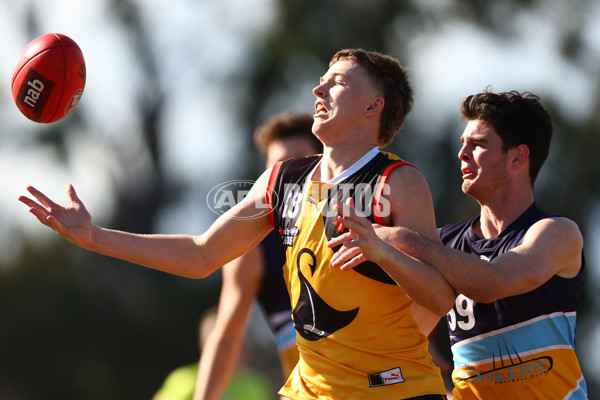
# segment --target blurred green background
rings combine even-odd
[[[538,94],[552,115],[556,130],[550,156],[535,186],[539,206],[575,219],[584,234],[587,263],[577,329],[577,347],[592,399],[600,384],[600,325],[596,317],[600,304],[595,295],[600,287],[600,166],[598,161],[600,114],[600,5],[598,1],[563,1],[507,0],[498,3],[473,0],[170,0],[90,0],[22,1],[0,0],[0,177],[0,399],[150,399],[168,372],[177,366],[198,360],[197,323],[203,312],[218,301],[220,272],[200,281],[171,276],[80,250],[39,224],[16,199],[31,184],[64,203],[64,186],[73,183],[99,225],[143,233],[202,233],[216,217],[206,206],[206,193],[217,184],[234,179],[256,179],[265,162],[251,142],[252,129],[275,113],[290,110],[314,112],[312,91],[332,55],[339,49],[357,47],[389,53],[408,67],[416,94],[415,110],[388,149],[419,167],[428,181],[434,198],[438,226],[467,217],[478,211],[475,203],[461,193],[457,153],[463,125],[457,112],[462,99],[489,86],[495,91],[526,90]],[[20,50],[33,38],[48,32],[64,33],[79,43],[87,60],[87,85],[80,104],[67,118],[51,125],[39,125],[25,119],[12,102],[9,77]],[[249,334],[254,343],[251,364],[279,382],[272,340],[256,314]],[[449,355],[443,321],[437,339],[439,348]]]

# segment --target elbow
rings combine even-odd
[[[426,302],[422,302],[421,305],[426,308],[432,313],[437,316],[441,318],[445,317],[452,308],[454,304],[454,298],[455,298],[453,289],[448,291],[438,292],[428,297]]]
[[[450,311],[454,305],[455,296],[453,291],[448,295],[444,296],[440,296],[440,300],[435,310],[432,310],[435,314],[441,318],[445,317]]]
[[[189,275],[186,277],[196,280],[198,280],[206,278],[208,275],[200,273],[194,273]]]
[[[512,281],[505,276],[493,271],[488,271],[489,273],[483,276],[479,276],[475,284],[464,285],[455,289],[470,299],[480,303],[489,304],[495,301],[510,295],[510,289],[513,285]],[[520,280],[525,279],[525,277],[521,277]]]
[[[501,298],[502,298],[502,294],[498,292],[501,285],[485,285],[474,290],[470,293],[463,293],[464,295],[477,302],[487,304],[491,303]]]
[[[211,275],[213,271],[208,271],[204,269],[200,268],[193,268],[190,273],[187,277],[193,279],[197,280],[204,279]]]
[[[195,263],[195,264],[182,269],[185,271],[184,277],[193,279],[197,280],[206,278],[212,274],[216,268],[208,268],[202,263]]]

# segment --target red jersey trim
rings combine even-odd
[[[385,225],[383,217],[380,213],[380,199],[381,197],[390,172],[395,168],[400,166],[407,165],[412,167],[418,170],[415,166],[405,161],[401,160],[390,165],[385,169],[379,182],[377,185],[373,199],[373,215],[375,223],[381,225]]]
[[[268,208],[268,214],[269,220],[272,226],[275,227],[273,208],[272,199],[273,201],[273,193],[275,182],[277,178],[280,168],[283,162],[279,161],[273,165],[269,179],[266,194],[266,201]]]

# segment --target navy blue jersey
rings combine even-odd
[[[296,347],[296,333],[291,316],[292,314],[291,306],[289,297],[282,272],[282,267],[279,262],[276,245],[278,238],[277,231],[271,231],[260,243],[265,268],[261,288],[257,296],[257,300],[265,315],[270,328],[274,335],[282,366],[284,377],[290,374],[298,359],[298,353]]]
[[[262,286],[257,298],[258,302],[267,315],[269,315],[283,311],[289,311],[288,316],[291,316],[291,309],[289,297],[282,272],[282,267],[279,263],[276,247],[277,233],[273,230],[260,243],[263,255],[265,270]]]
[[[569,279],[555,275],[539,287],[529,292],[497,300],[489,304],[479,303],[457,292],[455,303],[447,318],[455,367],[453,378],[455,385],[455,399],[496,398],[586,398],[585,382],[574,349],[574,340],[580,278],[584,262],[582,253],[582,268],[576,277]],[[441,240],[446,245],[489,261],[520,245],[528,229],[541,219],[556,216],[545,212],[534,203],[496,238],[482,240],[474,234],[473,227],[476,217],[438,229]]]

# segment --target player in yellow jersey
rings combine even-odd
[[[455,293],[440,273],[407,257],[404,270],[387,271],[374,264],[365,264],[362,270],[341,271],[332,267],[330,261],[333,251],[327,247],[328,238],[343,233],[345,227],[335,223],[329,200],[352,198],[357,206],[374,221],[388,225],[407,227],[438,243],[431,195],[423,176],[417,169],[381,152],[380,148],[390,143],[412,108],[412,92],[405,69],[391,56],[359,50],[341,50],[333,56],[327,71],[313,91],[316,99],[313,132],[324,145],[323,155],[317,158],[297,159],[267,170],[257,181],[244,199],[221,217],[203,235],[142,235],[96,227],[71,185],[66,188],[70,206],[62,207],[34,188],[27,188],[37,201],[25,196],[19,198],[41,222],[83,248],[170,273],[195,278],[204,278],[221,266],[251,249],[275,227],[279,234],[280,260],[291,298],[301,360],[280,393],[291,399],[443,399],[445,391],[439,370],[427,352],[427,335],[452,306]],[[265,204],[271,205],[273,213],[265,212]]]

